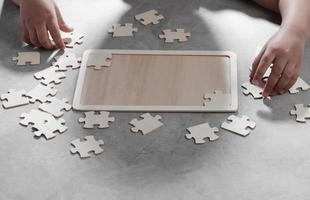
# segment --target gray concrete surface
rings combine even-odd
[[[187,127],[206,121],[217,127],[229,114],[217,114],[173,113],[163,114],[165,126],[146,136],[130,134],[128,122],[131,118],[136,117],[138,113],[113,113],[117,120],[108,130],[85,130],[76,122],[81,114],[77,112],[66,113],[64,117],[69,128],[67,132],[50,141],[42,139],[34,139],[30,128],[23,127],[18,124],[20,114],[38,106],[38,104],[30,105],[9,110],[0,109],[0,200],[20,199],[24,200],[63,199],[192,199],[240,199],[271,199],[275,200],[308,199],[310,194],[310,135],[309,131],[310,123],[298,125],[288,113],[295,103],[309,103],[310,93],[301,93],[297,95],[285,95],[277,97],[267,104],[244,96],[239,92],[239,114],[246,114],[257,122],[257,127],[250,136],[244,138],[221,130],[219,141],[198,146],[184,139]],[[132,0],[65,0],[58,3],[66,19],[78,31],[86,33],[87,37],[84,44],[72,50],[80,55],[90,48],[210,50],[231,50],[238,54],[238,73],[239,83],[247,80],[249,68],[258,45],[262,45],[278,28],[278,17],[257,7],[249,1],[221,0],[216,1],[208,0]],[[38,82],[33,77],[33,73],[47,67],[53,52],[43,51],[43,65],[33,67],[16,67],[10,58],[19,51],[30,50],[26,47],[22,47],[19,38],[19,10],[7,0],[0,2],[1,13],[0,22],[0,93],[4,93],[11,88],[31,90]],[[145,27],[137,24],[140,30],[134,39],[112,39],[106,32],[113,22],[131,22],[134,15],[152,8],[157,9],[166,16],[166,20],[158,25]],[[91,134],[105,141],[105,154],[81,161],[77,155],[70,155],[70,141]],[[166,45],[156,37],[161,29],[181,26],[193,32],[189,42],[182,44]],[[78,71],[69,71],[65,80],[58,87],[58,97],[66,97],[72,100]],[[307,44],[302,78],[310,83],[310,50]]]

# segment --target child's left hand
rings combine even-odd
[[[304,47],[307,39],[295,30],[285,30],[282,28],[271,38],[263,48],[253,63],[252,67],[252,71],[250,75],[250,81],[256,85],[260,85],[263,77],[266,71],[271,64],[273,64],[272,71],[270,77],[269,77],[264,89],[263,94],[264,97],[271,96],[283,93],[288,91],[294,84],[299,76],[301,67],[304,57]]]

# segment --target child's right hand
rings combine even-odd
[[[262,93],[264,97],[271,96],[284,93],[288,91],[294,84],[298,78],[301,70],[301,66],[304,59],[304,51],[305,45],[307,40],[305,34],[296,29],[292,29],[285,27],[281,27],[279,31],[270,39],[260,53],[256,58],[253,64],[250,79],[253,84],[259,86],[262,79],[266,71],[272,63],[273,64],[272,71],[265,86],[263,93]]]
[[[43,47],[47,49],[51,49],[56,48],[64,49],[65,45],[63,40],[61,37],[60,30],[64,32],[71,32],[74,30],[68,26],[64,21],[61,14],[59,9],[54,1],[55,0],[20,0],[20,6],[21,20],[23,32],[23,38],[26,43],[31,44],[38,47]],[[53,39],[53,41],[50,41],[48,31]]]

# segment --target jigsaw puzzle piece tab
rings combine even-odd
[[[52,88],[51,86],[37,85],[37,86],[27,93],[26,96],[30,98],[29,102],[34,103],[36,101],[38,101],[42,103],[46,102],[48,100],[48,96],[55,96],[57,92],[57,90]]]
[[[53,67],[48,68],[39,72],[35,73],[34,76],[37,80],[41,80],[41,83],[45,85],[46,85],[53,84],[51,83],[57,84],[61,83],[62,79],[66,77],[66,75],[62,72],[58,72],[56,67],[53,66]]]
[[[51,97],[53,98],[49,98],[46,103],[41,104],[39,107],[39,109],[49,113],[53,115],[55,117],[61,117],[64,113],[64,111],[70,111],[72,107],[70,104],[67,103],[70,102],[66,99],[65,98],[61,100],[55,97]]]

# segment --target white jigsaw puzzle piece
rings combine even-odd
[[[156,10],[150,10],[135,16],[135,19],[141,23],[141,24],[146,25],[153,23],[151,24],[157,24],[162,20],[164,19],[164,16],[159,14],[158,13]]]
[[[221,128],[232,132],[242,136],[247,136],[250,132],[251,130],[247,129],[249,128],[253,129],[256,127],[256,123],[251,121],[250,122],[250,118],[246,116],[242,116],[241,118],[234,115],[230,115],[227,120],[231,122],[230,123],[224,122],[222,123]]]
[[[259,99],[263,98],[262,91],[263,93],[263,89],[257,86],[250,83],[251,82],[247,82],[243,84],[242,83],[242,88],[244,88],[243,90],[243,94],[249,96],[247,95],[252,95],[254,99]]]
[[[69,128],[65,126],[64,127],[65,121],[65,120],[61,118],[57,120],[56,119],[50,120],[48,120],[44,123],[35,123],[32,128],[37,130],[34,132],[35,136],[40,137],[43,135],[47,140],[54,138],[56,136],[55,132],[63,133],[64,132]]]
[[[53,98],[49,98],[46,103],[41,104],[39,107],[39,109],[49,113],[53,115],[55,117],[61,117],[64,113],[64,111],[70,111],[72,107],[70,104],[67,103],[70,102],[66,99],[65,98],[61,100],[55,97],[51,97]]]
[[[296,115],[296,121],[299,122],[305,123],[306,121],[306,119],[310,119],[310,104],[306,107],[302,104],[296,104],[295,106],[295,110],[291,110],[290,113],[292,115]]]
[[[63,72],[59,72],[57,68],[53,66],[41,71],[34,74],[34,77],[39,80],[41,79],[41,83],[45,85],[48,85],[53,83],[57,84],[61,83],[62,79],[66,77],[66,76]]]
[[[87,61],[87,67],[91,67],[96,70],[99,70],[103,68],[104,67],[110,67],[112,63],[112,55],[111,53],[103,54],[102,53],[100,54],[92,53],[94,54],[90,54]]]
[[[159,115],[156,115],[154,118],[150,113],[146,113],[139,116],[143,119],[140,120],[136,119],[131,120],[129,123],[130,125],[135,126],[131,128],[132,133],[133,132],[136,133],[140,131],[141,131],[143,135],[145,135],[162,126],[163,124],[160,120],[163,118]]]
[[[26,96],[26,91],[24,90],[19,90],[11,89],[5,94],[1,94],[0,99],[3,101],[2,106],[7,109],[20,106],[29,104],[29,100]]]
[[[13,57],[12,59],[13,61],[17,61],[16,65],[25,65],[29,64],[32,65],[36,65],[40,64],[40,53],[38,52],[19,52],[17,57]]]
[[[88,112],[84,112],[85,116],[84,118],[79,118],[78,122],[79,121],[81,123],[85,123],[83,127],[86,128],[95,128],[96,126],[99,128],[108,128],[109,126],[109,122],[114,122],[115,120],[115,118],[113,117],[109,117],[110,112],[100,111],[96,111],[98,112],[92,111]]]
[[[66,47],[68,48],[72,48],[76,45],[81,45],[84,41],[85,35],[80,33],[75,32],[72,32],[68,33],[62,33],[62,37]]]
[[[113,37],[132,37],[134,32],[136,32],[139,30],[136,28],[134,28],[132,23],[126,23],[125,25],[117,24],[113,25],[111,30],[110,28],[108,31],[110,33],[112,33]]]
[[[167,29],[162,31],[162,34],[159,35],[160,40],[161,39],[165,39],[165,43],[174,43],[176,41],[180,42],[184,42],[188,40],[188,36],[189,38],[191,35],[191,33],[187,32],[186,33],[184,29],[178,29],[174,30],[170,29]]]
[[[59,119],[55,119],[51,114],[38,110],[31,110],[30,113],[22,113],[20,117],[21,119],[20,124],[24,126],[33,125],[32,127],[35,131],[34,134],[39,137],[40,136],[44,135],[46,139],[50,139],[56,136],[54,132],[58,131],[58,132],[62,133],[66,131],[68,127],[64,126],[65,120],[61,118]]]
[[[26,96],[30,98],[29,102],[34,103],[36,101],[38,101],[42,103],[46,102],[48,100],[48,96],[55,96],[57,92],[57,90],[52,88],[53,87],[41,85],[37,85],[37,86],[27,93]]]
[[[80,68],[81,64],[81,58],[76,56],[74,53],[64,53],[63,55],[55,56],[55,58],[54,58],[56,61],[52,63],[56,68],[57,66],[58,71],[67,71],[68,69],[69,68],[76,69]]]
[[[214,133],[216,133],[220,130],[217,127],[211,128],[208,122],[203,124],[201,124],[187,128],[187,131],[190,133],[185,135],[185,137],[188,139],[194,139],[196,145],[197,144],[202,144],[206,143],[206,140],[204,139],[209,139],[209,141],[214,141],[218,139],[220,137]]]
[[[291,94],[295,94],[299,92],[301,91],[299,90],[304,91],[309,90],[310,88],[309,84],[307,84],[304,80],[299,77],[296,82],[289,90],[289,91]]]
[[[30,124],[42,124],[46,122],[47,121],[51,121],[53,120],[53,116],[48,113],[42,111],[36,110],[31,110],[30,113],[22,113],[20,117],[22,120],[21,119],[20,124],[24,126],[28,126]]]
[[[98,141],[93,137],[95,136],[87,136],[86,135],[85,140],[81,141],[80,139],[77,139],[71,142],[71,146],[72,145],[75,147],[71,149],[71,153],[73,154],[77,153],[79,154],[81,158],[86,158],[90,157],[90,152],[94,152],[95,155],[97,155],[103,152],[105,150],[101,148],[101,145],[104,145],[104,143],[102,140],[98,140]]]

